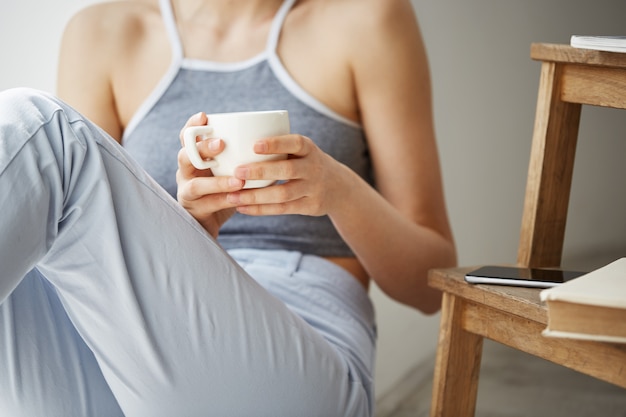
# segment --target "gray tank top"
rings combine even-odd
[[[168,33],[173,53],[172,62],[167,72],[130,121],[124,133],[122,144],[159,184],[176,198],[177,154],[180,148],[179,131],[190,115],[202,111],[209,113],[284,109],[289,111],[292,132],[309,137],[324,151],[356,172],[369,183],[373,184],[369,154],[362,127],[338,114],[311,96],[293,80],[282,64],[275,51],[284,19],[296,0],[286,0],[274,18],[265,50],[253,58],[240,62],[214,62],[185,58],[169,0],[160,0],[161,11]],[[218,240],[224,248],[287,249],[322,256],[355,256],[341,238],[327,216],[317,217],[295,215],[254,217],[236,214],[222,227]]]

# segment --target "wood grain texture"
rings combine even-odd
[[[591,50],[587,49],[575,48],[568,45],[543,43],[532,43],[530,54],[531,58],[538,61],[547,62],[578,63],[594,66],[610,67],[626,69],[626,54],[620,53]]]
[[[560,98],[561,92],[562,69],[554,63],[548,62],[542,64],[534,130],[531,150],[517,260],[520,265],[535,267],[559,267],[561,260],[577,140],[581,109],[581,105],[563,102]]]
[[[449,293],[444,293],[442,304],[441,328],[439,337],[433,388],[433,399],[431,407],[431,417],[472,417],[475,411],[483,338],[475,334],[465,331],[462,326],[466,301]]]

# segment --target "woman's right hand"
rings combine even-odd
[[[220,228],[235,212],[233,205],[227,201],[226,197],[228,193],[240,190],[244,187],[245,181],[232,177],[220,176],[215,178],[210,169],[204,170],[198,170],[191,163],[183,146],[178,154],[178,167],[176,178],[178,188],[177,197],[179,202],[213,237],[217,237]],[[224,148],[224,142],[219,139],[201,140],[198,145],[199,151],[202,158],[211,158],[220,153]],[[206,114],[201,112],[191,117],[180,132],[181,146],[183,142],[183,132],[186,127],[198,125],[206,125],[208,121]]]

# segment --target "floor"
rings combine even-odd
[[[485,339],[476,412],[475,417],[626,417],[626,390],[507,347]],[[426,384],[408,398],[404,399],[398,409],[384,417],[428,417],[432,384]]]

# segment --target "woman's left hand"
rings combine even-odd
[[[236,206],[237,211],[249,215],[263,215],[296,214],[315,216],[325,215],[332,211],[333,203],[345,196],[344,186],[352,171],[322,151],[311,139],[300,135],[292,134],[262,139],[255,144],[255,152],[261,154],[288,154],[288,159],[279,161],[262,162],[243,165],[235,170],[234,177],[244,180],[269,179],[282,182],[268,187],[256,189],[247,189],[227,194],[227,201]]]

